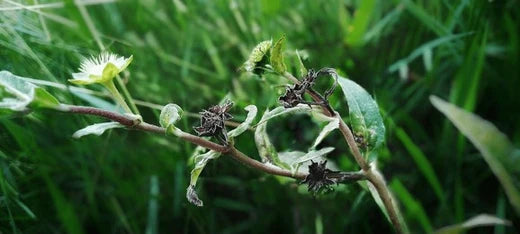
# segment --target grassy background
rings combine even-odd
[[[80,57],[98,53],[102,48],[126,56],[133,54],[135,58],[123,78],[135,99],[162,105],[173,102],[190,112],[196,112],[217,102],[230,93],[238,103],[233,112],[238,122],[246,117],[241,108],[249,104],[256,104],[261,111],[274,106],[285,80],[275,76],[260,79],[235,72],[258,42],[286,34],[288,51],[301,50],[308,56],[304,63],[309,68],[334,67],[365,87],[376,99],[382,110],[387,130],[387,148],[381,153],[379,164],[399,202],[412,232],[422,233],[465,220],[480,213],[494,214],[520,224],[500,185],[480,155],[428,101],[428,95],[436,94],[489,120],[520,146],[520,116],[519,31],[520,6],[516,0],[475,1],[347,0],[272,1],[152,1],[22,1],[0,1],[0,68],[21,76],[65,84],[80,63]],[[315,199],[293,183],[287,183],[244,167],[225,156],[208,164],[199,181],[199,195],[205,202],[204,208],[197,208],[187,202],[185,196],[191,166],[188,162],[195,146],[158,136],[134,131],[114,130],[100,137],[71,138],[73,131],[103,119],[39,111],[24,118],[5,118],[0,120],[0,233],[196,233],[295,233],[390,232],[391,228],[369,194],[356,185],[338,187],[334,193]],[[309,118],[298,116],[271,123],[269,131],[278,149],[300,149],[311,144],[319,129]],[[339,133],[334,133],[321,144],[337,147],[329,157],[344,170],[356,170]],[[107,101],[48,87],[62,102],[113,108]],[[246,133],[237,140],[238,147],[252,156],[257,155],[251,133]],[[140,106],[144,120],[156,123],[159,110]],[[519,231],[516,227],[479,228],[478,232],[513,233]],[[347,108],[339,91],[332,96],[332,105],[344,113]],[[197,118],[184,118],[181,125],[187,130],[197,123]],[[19,4],[40,6],[42,8],[16,9]]]

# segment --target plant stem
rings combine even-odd
[[[118,74],[115,78],[115,79],[123,94],[124,99],[128,102],[131,110],[130,114],[131,113],[133,113],[139,115],[140,113],[136,105],[133,100],[133,99],[128,90],[126,87],[126,86]]]
[[[298,173],[294,174],[290,171],[273,166],[268,165],[260,162],[247,156],[232,146],[231,145],[229,152],[228,152],[231,156],[232,157],[238,161],[252,168],[253,168],[266,172],[270,174],[282,176],[289,177],[297,179],[303,179],[308,175],[303,173]]]
[[[113,81],[112,80],[105,83],[103,83],[103,85],[112,95],[112,96],[116,102],[122,106],[127,113],[133,113],[131,109],[129,107],[124,99],[121,95],[118,90],[115,86]]]
[[[383,203],[394,228],[397,233],[403,233],[403,228],[398,217],[398,208],[395,204],[394,200],[385,182],[383,175],[372,169],[368,163],[362,155],[351,131],[347,124],[343,120],[339,114],[335,111],[325,102],[327,104],[321,106],[325,114],[330,117],[334,117],[339,119],[339,128],[347,143],[351,151],[354,158],[370,182],[376,189]],[[314,101],[318,102],[326,101],[321,95],[312,89],[308,89],[307,93],[311,96]],[[299,83],[299,80],[286,71],[283,76],[295,83]]]
[[[298,179],[303,179],[308,175],[304,173],[292,173],[291,171],[268,165],[262,163],[244,154],[232,146],[225,146],[209,141],[205,139],[182,131],[179,131],[174,134],[184,140],[217,152],[226,153],[238,161],[250,167],[270,174],[288,177]],[[62,104],[61,110],[66,113],[70,113],[90,115],[98,116],[118,122],[128,127],[129,128],[164,135],[166,135],[166,129],[155,125],[144,122],[138,122],[137,125],[135,120],[129,116],[97,108],[92,107],[69,105]],[[366,179],[365,175],[357,172],[340,172],[340,177],[336,180],[338,183],[362,180]]]

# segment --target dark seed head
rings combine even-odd
[[[227,100],[224,104],[220,105],[216,105],[209,108],[198,113],[201,115],[200,119],[201,125],[193,128],[199,136],[220,136],[227,141],[227,134],[225,126],[225,121],[233,118],[233,116],[227,113],[231,108],[233,106],[233,102]]]
[[[329,174],[337,173],[334,171],[332,171],[326,168],[327,160],[318,163],[311,161],[311,165],[309,165],[309,173],[305,179],[300,183],[307,183],[309,192],[318,193],[324,190],[330,190],[331,185],[335,184],[335,181],[329,178]]]
[[[293,86],[288,87],[283,95],[279,97],[280,104],[286,108],[294,107],[301,103],[311,105],[323,105],[328,103],[327,98],[331,95],[335,88],[337,80],[337,75],[334,69],[330,68],[324,68],[316,72],[311,69],[308,72],[301,80],[299,84],[291,85]],[[311,102],[305,101],[303,97],[306,91],[312,89],[315,83],[315,80],[320,76],[329,74],[335,78],[335,83],[330,89],[326,91],[324,96],[320,102]]]

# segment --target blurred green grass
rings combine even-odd
[[[490,213],[520,223],[504,196],[501,187],[479,154],[428,101],[429,94],[436,94],[492,122],[519,146],[520,138],[519,105],[519,29],[520,6],[516,0],[490,1],[333,0],[283,1],[266,0],[250,1],[62,1],[13,1],[0,1],[0,68],[18,75],[65,84],[77,67],[82,56],[98,53],[103,48],[127,56],[133,53],[135,60],[122,77],[134,98],[159,105],[174,102],[190,112],[196,112],[217,102],[230,92],[238,103],[233,111],[237,120],[244,120],[243,106],[254,103],[261,110],[274,106],[284,80],[274,77],[260,79],[235,72],[259,41],[286,35],[289,50],[301,50],[309,57],[303,61],[308,68],[334,67],[365,87],[377,100],[388,128],[387,147],[380,158],[380,165],[403,209],[411,230],[420,233],[458,222],[481,213]],[[102,136],[74,140],[70,137],[75,130],[102,119],[47,112],[30,114],[29,118],[0,119],[0,233],[165,233],[209,233],[272,232],[311,233],[322,229],[324,233],[359,232],[385,233],[392,231],[390,226],[369,196],[357,186],[340,186],[335,193],[319,198],[300,193],[292,184],[282,184],[274,178],[241,166],[225,157],[210,163],[201,175],[199,195],[205,200],[204,208],[197,208],[186,202],[185,195],[190,169],[186,163],[194,148],[186,143],[134,131],[113,131]],[[299,117],[276,122],[269,130],[278,149],[297,149],[311,143],[318,130],[308,118]],[[345,170],[356,169],[346,156],[348,150],[335,132],[321,144],[337,147],[330,157]],[[47,88],[64,103],[89,104],[88,100],[58,89]],[[251,133],[237,139],[238,147],[251,155],[257,155]],[[156,109],[140,107],[144,119],[155,123],[159,113]],[[347,111],[338,91],[332,98],[332,105],[343,113]],[[193,118],[184,118],[182,125],[188,131],[198,120]],[[518,232],[514,227],[495,229],[495,233]],[[466,35],[450,40],[442,40],[458,34]],[[19,4],[41,6],[23,9]],[[476,230],[487,233],[493,230],[484,228]]]

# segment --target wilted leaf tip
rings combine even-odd
[[[195,190],[195,189],[194,185],[190,185],[189,187],[188,185],[186,196],[187,200],[194,205],[201,207],[203,206],[203,201],[199,199],[199,198]]]

